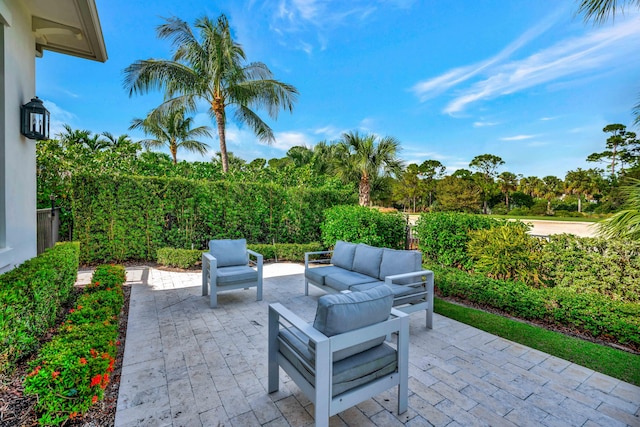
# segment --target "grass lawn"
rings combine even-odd
[[[479,310],[458,305],[436,298],[435,302],[435,312],[442,315],[472,326],[490,333],[563,359],[635,385],[640,386],[640,356],[628,352],[597,344],[531,325]]]
[[[605,218],[579,217],[561,217],[539,216],[527,216],[501,215],[489,215],[490,217],[502,219],[512,219],[521,220],[525,222],[528,220],[558,221],[573,222],[590,222],[595,223],[600,221]]]

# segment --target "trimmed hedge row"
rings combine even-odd
[[[304,262],[304,253],[323,250],[321,243],[295,244],[277,244],[248,244],[248,248],[257,252],[263,255],[265,260],[289,261],[300,262]],[[203,250],[198,250],[167,248],[161,248],[157,250],[157,262],[162,265],[170,267],[187,268],[195,267],[201,261]]]
[[[119,315],[123,306],[124,298],[122,286],[125,280],[125,272],[123,266],[99,266],[94,273],[91,284],[85,288],[85,293],[78,299],[76,307],[71,310],[55,337],[42,348],[38,356],[31,364],[32,371],[26,376],[24,383],[26,395],[37,395],[36,411],[41,415],[39,421],[41,425],[59,425],[84,413],[94,404],[103,398],[105,389],[110,381],[110,374],[113,370],[117,352]]]
[[[355,203],[357,195],[349,191],[326,189],[283,188],[272,184],[199,181],[174,178],[81,175],[73,177],[74,238],[82,243],[80,259],[82,263],[106,262],[128,260],[156,260],[158,248],[169,247],[186,249],[206,248],[209,239],[244,238],[255,243],[304,243],[320,240],[320,227],[325,209],[338,204]]]
[[[455,269],[430,266],[434,273],[436,287],[442,296],[451,296],[461,298],[476,303],[489,305],[516,317],[529,320],[540,320],[562,325],[573,326],[596,337],[605,337],[612,338],[622,344],[640,349],[640,305],[613,300],[606,296],[591,292],[580,293],[573,289],[553,288],[532,288],[521,282],[493,279],[477,274],[471,274]]]
[[[25,262],[16,268],[0,276],[0,372],[4,372],[18,360],[27,355],[37,348],[40,339],[55,322],[62,305],[68,302],[72,295],[71,291],[76,280],[79,261],[79,243],[61,243],[47,250],[42,254]]]

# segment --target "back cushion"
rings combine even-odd
[[[315,329],[327,336],[332,336],[384,321],[389,318],[393,302],[393,292],[388,286],[382,285],[366,291],[358,292],[325,295],[319,298],[317,308],[315,320],[313,325]],[[334,362],[369,349],[382,343],[386,337],[383,336],[334,353]]]
[[[335,245],[331,260],[331,263],[335,266],[350,270],[352,269],[355,252],[357,245],[353,243],[350,243],[342,241],[337,241]]]
[[[383,249],[363,244],[358,244],[356,247],[352,270],[375,278],[378,277],[380,269],[380,263],[382,259]]]
[[[384,281],[386,276],[388,276],[418,271],[422,270],[421,265],[421,253],[417,251],[395,250],[385,248],[382,256],[382,260],[380,266],[379,279]]]
[[[211,240],[209,243],[210,253],[217,259],[217,267],[222,267],[242,265],[246,265],[248,262],[248,257],[246,245],[246,239],[237,239],[235,240]]]

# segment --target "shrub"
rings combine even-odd
[[[520,280],[528,284],[535,284],[539,283],[538,271],[542,248],[542,240],[527,234],[531,227],[521,222],[507,222],[505,225],[489,229],[469,231],[468,253],[474,261],[474,269],[479,272],[495,278]]]
[[[0,373],[11,367],[16,361],[32,352],[37,348],[39,340],[54,323],[60,312],[61,306],[72,298],[72,290],[77,276],[79,249],[78,243],[62,243],[47,250],[42,254],[25,262],[16,268],[0,276]]]
[[[476,274],[470,274],[457,269],[434,267],[435,283],[440,294],[446,297],[452,296],[498,309],[517,317],[530,320],[539,320],[565,326],[573,326],[595,337],[610,337],[623,344],[640,349],[640,304],[627,303],[619,301],[614,301],[607,297],[596,293],[578,293],[572,290],[556,288],[544,288],[534,289],[521,282],[492,279]]]
[[[181,268],[185,269],[193,267],[201,262],[203,250],[180,249],[165,247],[157,250],[157,263],[165,266]]]
[[[374,209],[358,206],[336,206],[324,211],[325,218],[320,227],[322,231],[322,242],[328,246],[333,246],[337,240],[341,240],[356,243],[363,243],[374,246],[400,249],[404,248],[406,235],[406,218],[398,212],[390,213],[383,213]]]
[[[431,213],[422,214],[415,225],[419,240],[419,248],[427,258],[440,265],[470,269],[473,264],[471,259],[467,253],[467,244],[469,240],[468,232],[471,230],[488,229],[499,225],[504,222],[485,216],[470,214],[447,212]]]
[[[80,297],[53,339],[42,348],[38,356],[31,364],[32,370],[24,380],[25,394],[37,396],[36,410],[40,415],[39,421],[41,425],[60,425],[86,412],[91,405],[102,399],[114,367],[118,341],[118,317],[123,304],[122,284],[124,280],[124,269],[120,266],[105,266],[97,269],[92,278],[92,286],[88,286],[84,294]],[[97,278],[103,281],[96,285]]]

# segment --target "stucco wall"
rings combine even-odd
[[[5,226],[4,247],[0,247],[0,273],[8,270],[36,255],[36,159],[35,141],[24,138],[20,133],[20,106],[29,101],[35,94],[35,41],[31,29],[31,16],[19,0],[0,0],[0,22],[7,21],[7,25],[2,26],[4,46],[3,52],[4,80],[0,82],[4,90],[4,101],[0,103],[0,111],[4,124],[0,141],[0,152],[2,164],[0,171],[3,177],[0,181],[5,181],[0,196],[4,198],[3,216],[0,212],[0,221],[4,219]]]

